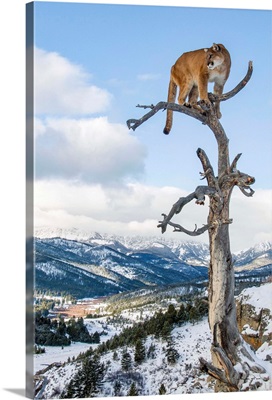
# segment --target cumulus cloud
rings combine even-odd
[[[56,181],[38,181],[35,186],[35,226],[64,227],[62,228],[75,227],[91,231],[97,231],[103,233],[113,233],[127,235],[160,235],[160,231],[157,227],[162,212],[168,212],[173,204],[179,197],[188,194],[174,187],[161,187],[149,186],[138,183],[131,183],[114,188],[98,185],[77,184],[72,182]],[[193,204],[187,208],[185,213],[175,219],[193,231],[195,223],[204,224],[207,218],[207,207],[200,207]],[[189,237],[180,237],[181,240],[187,240]],[[168,232],[171,237],[172,228]]]
[[[56,178],[61,178],[71,180],[77,179],[81,181],[92,183],[97,182],[110,183],[119,181],[126,177],[133,177],[138,176],[144,172],[144,160],[146,156],[146,152],[145,148],[134,135],[133,137],[124,125],[115,123],[110,123],[106,117],[100,117],[91,119],[61,119],[49,118],[43,121],[40,119],[35,119],[35,130],[36,134],[35,151],[35,175],[37,179]]]
[[[112,95],[107,91],[89,83],[91,76],[79,65],[73,64],[67,59],[55,52],[48,52],[35,47],[34,60],[34,84],[35,114],[64,115],[87,115],[93,113],[104,111],[108,108]]]
[[[47,226],[65,228],[75,227],[90,231],[121,234],[160,235],[157,225],[162,213],[168,213],[173,203],[188,193],[174,187],[158,187],[132,182],[144,172],[146,153],[146,149],[135,136],[131,135],[125,125],[110,122],[106,117],[89,118],[90,113],[104,112],[110,104],[111,96],[109,92],[89,83],[91,78],[83,69],[58,54],[35,49],[35,109],[36,117],[34,126],[35,138],[35,178],[34,197],[35,211],[35,226]],[[246,198],[237,189],[232,196],[230,217],[235,221],[230,225],[231,245],[232,252],[249,247],[262,240],[271,240],[271,190],[257,190],[253,198]],[[195,223],[199,226],[206,223],[209,209],[208,202],[204,207],[196,206],[194,202],[189,203],[179,215],[175,216],[175,222],[193,231]],[[137,78],[142,81],[155,80],[160,78],[160,74],[140,74]],[[182,234],[173,234],[170,227],[165,235],[187,240],[192,238]],[[194,240],[208,242],[207,232]]]
[[[68,228],[74,227],[89,231],[97,231],[103,233],[130,235],[160,235],[160,230],[156,227],[162,212],[168,213],[172,205],[180,197],[189,194],[175,187],[156,187],[137,183],[124,185],[112,189],[99,185],[93,185],[70,183],[63,181],[39,181],[35,186],[35,225]],[[271,240],[271,203],[272,191],[266,190],[257,190],[253,198],[248,198],[235,192],[232,199],[230,215],[234,220],[230,227],[231,251],[238,251],[249,247],[263,240]],[[209,209],[208,202],[205,206],[199,206],[192,202],[185,206],[180,214],[174,217],[174,221],[193,231],[195,223],[199,226],[206,223]],[[203,235],[193,238],[181,233],[173,233],[170,226],[163,237],[174,237],[182,241],[192,240],[208,242],[208,236],[207,232]]]
[[[127,223],[134,221],[142,222],[148,219],[158,218],[161,212],[167,210],[171,204],[184,193],[179,189],[168,187],[155,187],[137,183],[130,183],[112,187],[103,186],[99,184],[90,185],[85,183],[68,182],[63,180],[46,180],[35,182],[35,202],[38,207],[44,210],[66,210],[68,214],[79,215],[83,215],[99,219],[105,219],[109,221],[120,221]]]
[[[272,241],[272,236],[271,232],[272,220],[271,206],[272,198],[272,190],[256,189],[253,197],[247,198],[237,189],[233,194],[231,202],[230,213],[230,217],[233,218],[233,224],[230,225],[230,231],[232,239],[231,242],[234,247],[238,250],[249,247],[257,243],[264,241]],[[239,243],[245,243],[242,248]]]

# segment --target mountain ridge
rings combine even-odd
[[[85,241],[91,240],[96,242],[98,244],[106,241],[110,244],[112,242],[117,241],[126,247],[140,250],[144,243],[157,242],[162,245],[172,244],[173,247],[177,246],[181,243],[184,245],[188,244],[197,246],[197,247],[201,246],[208,249],[208,244],[200,242],[185,240],[184,241],[172,238],[168,238],[160,236],[147,236],[135,235],[131,236],[127,235],[110,234],[104,233],[99,233],[95,231],[89,231],[76,228],[60,228],[40,227],[36,227],[34,233],[34,237],[43,238],[48,238],[59,237],[67,239]],[[242,249],[233,253],[235,256],[240,258],[242,254],[252,251],[259,252],[272,249],[272,241],[264,241],[255,244],[255,245],[245,249]]]
[[[117,294],[126,291],[133,291],[150,287],[171,285],[176,283],[203,282],[208,280],[209,248],[206,244],[194,242],[184,242],[166,238],[150,237],[132,237],[112,235],[105,235],[95,232],[83,232],[76,229],[69,230],[55,229],[36,230],[35,245],[35,254],[36,288],[41,290],[50,289],[55,291],[67,290],[77,297],[92,297]],[[235,272],[239,280],[260,279],[271,274],[272,258],[272,244],[268,242],[234,255],[235,267]]]

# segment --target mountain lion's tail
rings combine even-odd
[[[171,77],[170,79],[168,93],[168,100],[166,101],[174,103],[176,98],[177,88],[177,86]],[[168,109],[167,110],[166,124],[163,132],[165,135],[169,134],[172,127],[173,115],[173,111]]]

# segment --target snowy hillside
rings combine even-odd
[[[166,362],[166,343],[160,340],[149,338],[145,344],[147,350],[152,343],[156,350],[156,356],[126,373],[122,371],[120,364],[122,356],[122,348],[117,353],[117,359],[113,360],[113,352],[110,352],[102,357],[100,360],[109,366],[105,378],[105,382],[101,395],[104,397],[114,397],[114,384],[115,380],[120,381],[121,387],[119,396],[126,396],[133,381],[137,381],[137,386],[141,395],[158,395],[161,384],[165,384],[166,394],[199,393],[213,392],[213,386],[209,387],[206,382],[207,376],[199,370],[199,363],[198,358],[202,356],[209,360],[210,358],[209,349],[211,341],[207,319],[206,319],[194,325],[189,323],[181,328],[175,328],[173,332],[173,339],[176,344],[176,348],[180,356],[174,368]],[[47,384],[42,398],[55,398],[57,392],[62,392],[67,385],[78,367],[78,362],[66,363],[61,367],[54,367],[49,371],[45,375],[49,383]],[[128,351],[132,359],[134,358],[134,347],[128,347]],[[63,362],[61,353],[59,350],[60,356],[55,357],[61,362]],[[78,356],[78,348],[74,347],[74,354]]]
[[[239,299],[244,303],[249,304],[253,306],[256,312],[262,311],[260,310],[263,309],[267,309],[272,311],[272,284],[271,282],[266,284],[259,287],[253,287],[245,289],[238,297],[238,301]]]
[[[268,344],[272,344],[272,283],[268,283],[259,287],[253,287],[245,289],[237,298],[237,303],[238,325],[241,332],[245,340],[257,351],[257,355],[262,359],[271,359],[271,348]]]
[[[146,334],[138,338],[142,344],[142,353],[138,353],[136,362],[136,350],[139,340],[131,344],[131,337],[127,343],[121,344],[126,330],[128,334],[134,332],[127,330],[138,326],[138,333],[142,322],[149,321],[149,327],[153,317],[161,315],[159,310],[164,304],[157,302],[134,308],[128,303],[128,308],[107,317],[84,319],[89,332],[99,331],[101,335],[101,345],[92,345],[92,349],[100,352],[97,360],[95,353],[89,350],[86,344],[73,344],[66,348],[46,348],[46,352],[35,356],[35,371],[40,371],[36,376],[36,385],[38,398],[44,399],[57,398],[63,398],[70,393],[75,393],[75,385],[84,385],[84,378],[80,375],[88,360],[93,360],[103,372],[103,378],[96,393],[95,397],[127,396],[132,391],[132,385],[139,395],[177,394],[194,393],[210,393],[214,391],[214,380],[210,378],[200,369],[199,357],[210,360],[210,348],[212,338],[206,316],[182,323],[171,323],[171,330],[165,334]],[[245,307],[248,300],[256,309],[256,313],[260,308],[271,307],[271,296],[272,284],[264,284],[260,289],[256,287],[243,291],[239,297]],[[262,377],[263,385],[260,390],[271,390],[271,367],[272,352],[271,341],[267,340],[258,350],[255,355],[248,345],[248,350],[251,354],[267,371]],[[173,310],[177,311],[185,298],[189,304],[196,304],[192,298],[177,296],[172,298],[162,311],[168,310],[167,318],[173,315]],[[271,323],[271,315],[268,323]],[[82,353],[87,351],[86,356]]]
[[[184,242],[163,237],[127,237],[107,235],[91,232],[82,232],[76,229],[65,230],[44,228],[36,231],[35,250],[36,289],[44,291],[50,290],[56,292],[62,291],[70,294],[77,298],[103,296],[115,294],[122,292],[175,284],[204,281],[208,279],[209,250],[207,245],[195,242]],[[272,247],[270,242],[234,255],[237,283],[262,281],[271,274],[272,258]]]

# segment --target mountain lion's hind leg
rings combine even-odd
[[[179,87],[178,103],[181,105],[187,105],[186,102],[186,100],[190,93],[192,89],[192,87],[191,82],[186,79],[186,77],[182,78],[184,79],[178,79],[180,80],[176,83]]]
[[[196,85],[194,85],[191,90],[188,97],[188,104],[189,106],[202,112],[202,110],[200,106],[199,107],[197,103],[199,95],[198,88]]]

